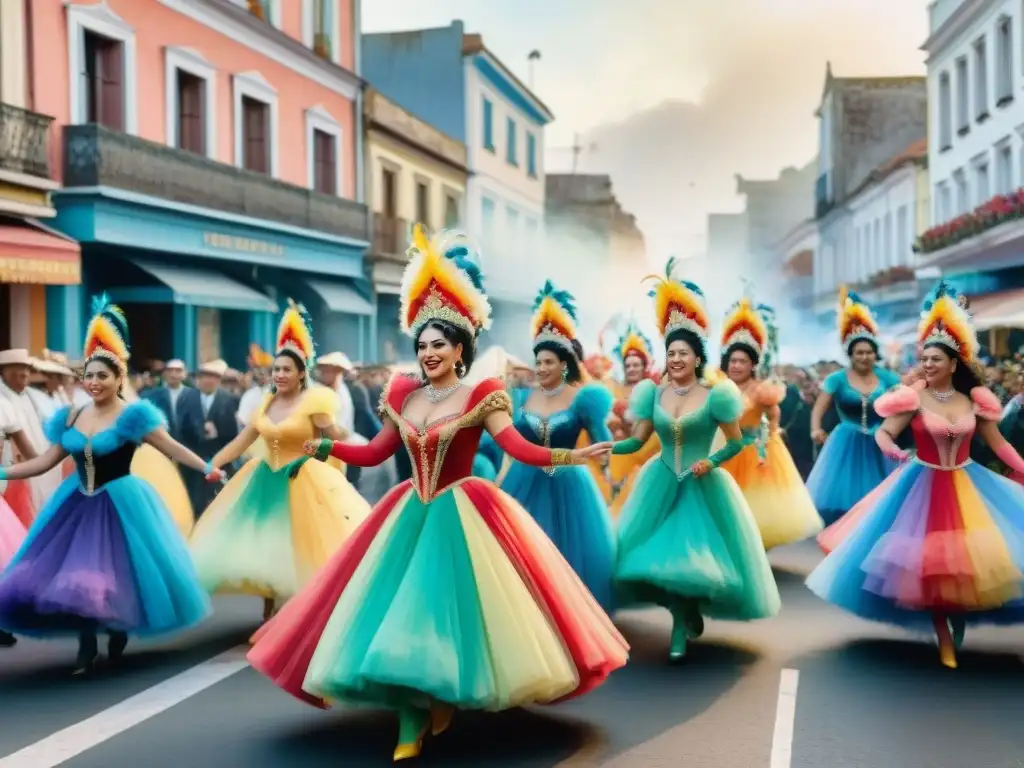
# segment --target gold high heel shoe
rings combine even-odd
[[[950,628],[946,617],[936,617],[933,621],[939,645],[939,654],[940,662],[946,667],[952,669],[958,668],[954,642],[950,632]]]
[[[430,714],[431,730],[433,736],[438,736],[447,731],[450,726],[454,712],[454,708],[448,704],[440,703],[435,703],[431,708]]]
[[[393,754],[393,762],[415,758],[421,754],[423,741],[431,724],[431,714],[422,710],[405,710],[400,713],[400,724],[399,743],[396,747]],[[409,733],[417,733],[413,739],[409,737]]]

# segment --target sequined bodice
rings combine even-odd
[[[916,447],[917,459],[934,467],[951,469],[960,466],[969,459],[971,442],[977,423],[975,414],[971,411],[953,423],[940,415],[920,407],[910,423]]]
[[[562,448],[571,449],[575,447],[585,426],[575,410],[570,408],[544,416],[531,411],[521,410],[515,420],[515,426],[525,438],[536,444],[551,448]]]
[[[661,444],[660,458],[677,476],[683,474],[697,461],[708,458],[718,424],[712,417],[709,397],[699,408],[678,418],[673,418],[660,403],[663,389],[659,388],[655,399],[653,415],[653,424]]]
[[[116,428],[111,427],[88,437],[73,426],[64,432],[60,444],[73,457],[81,490],[87,494],[93,494],[109,483],[130,475],[131,463],[138,444],[126,440],[118,434]]]
[[[840,422],[855,427],[866,434],[873,434],[881,424],[883,420],[876,412],[874,408],[875,401],[886,392],[892,382],[887,379],[883,372],[878,372],[878,386],[869,394],[865,394],[856,389],[850,384],[845,371],[838,372],[839,384],[834,394],[833,399]]]

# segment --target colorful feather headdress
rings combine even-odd
[[[941,280],[928,295],[923,303],[918,332],[918,343],[921,348],[929,344],[941,344],[955,351],[966,364],[976,363],[979,347],[973,322],[967,310],[967,299],[948,283]]]
[[[270,368],[273,364],[273,357],[262,349],[259,345],[252,343],[249,348],[248,361],[250,368]]]
[[[623,363],[631,355],[641,358],[644,363],[645,368],[649,367],[653,359],[654,350],[651,342],[632,320],[630,321],[619,341],[617,347],[618,356]]]
[[[491,326],[491,308],[483,287],[483,278],[479,268],[471,259],[475,252],[465,235],[447,229],[428,239],[421,224],[414,227],[412,243],[408,251],[410,259],[405,271],[401,287],[401,324],[403,332],[413,337],[424,323],[435,319],[449,322],[464,329],[473,337]]]
[[[839,304],[837,312],[837,322],[841,344],[846,349],[855,341],[864,340],[869,341],[878,347],[878,327],[870,307],[855,293],[847,290],[844,285],[839,291]]]
[[[289,299],[289,304],[282,315],[278,328],[275,349],[278,355],[287,350],[296,354],[304,361],[307,371],[315,366],[316,349],[313,338],[311,319],[303,306]]]
[[[86,362],[96,358],[103,358],[113,363],[123,374],[127,369],[127,363],[130,358],[127,321],[122,310],[110,302],[106,293],[94,298],[92,304],[93,316],[87,327],[84,345],[83,356]]]
[[[765,316],[760,306],[756,306],[746,297],[733,304],[727,313],[722,332],[721,341],[721,348],[727,355],[734,345],[744,345],[753,349],[759,360],[763,355],[769,339],[769,332]]]
[[[531,322],[531,331],[534,349],[543,342],[550,342],[558,345],[571,354],[576,355],[572,343],[576,337],[577,331],[576,327],[577,317],[573,296],[569,292],[557,290],[551,281],[547,280],[535,299],[533,307],[534,313]]]
[[[655,315],[660,334],[665,337],[678,330],[686,330],[695,334],[706,348],[709,332],[709,323],[704,295],[701,289],[693,282],[676,280],[672,275],[679,261],[673,256],[666,264],[665,276],[650,275],[643,280],[655,280],[658,284],[649,294],[654,300]]]

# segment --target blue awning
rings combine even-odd
[[[189,305],[227,310],[255,311],[277,313],[279,309],[276,303],[266,296],[216,271],[198,268],[164,264],[132,258],[131,262],[159,282],[161,286],[122,287],[109,289],[108,293],[113,301],[120,303],[166,304]]]
[[[329,311],[333,312],[356,315],[374,315],[374,307],[372,303],[361,295],[351,283],[342,281],[324,280],[306,280],[307,284],[323,301]]]

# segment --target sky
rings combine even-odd
[[[546,167],[549,172],[569,171],[576,136],[583,147],[578,168],[581,172],[610,173],[622,205],[635,214],[647,240],[649,260],[660,265],[669,254],[694,255],[703,251],[707,213],[742,210],[742,199],[735,195],[735,173],[750,178],[773,178],[784,166],[805,164],[816,156],[817,128],[815,117],[828,60],[837,76],[924,74],[924,54],[919,50],[927,34],[927,0],[562,0],[375,0],[363,3],[363,31],[373,32],[443,26],[462,18],[468,31],[481,33],[488,48],[525,81],[531,77],[527,57],[535,48],[543,55],[534,65],[533,88],[557,118],[546,130]]]

